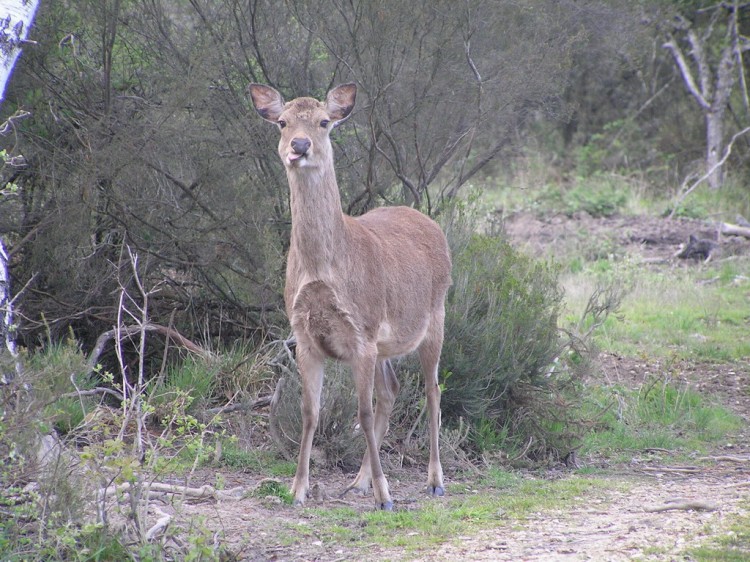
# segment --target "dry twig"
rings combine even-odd
[[[654,472],[659,473],[664,472],[668,473],[689,474],[696,474],[702,472],[702,468],[690,466],[686,466],[684,467],[640,467],[640,470],[647,472]]]
[[[644,511],[650,513],[662,512],[674,510],[678,510],[709,511],[717,511],[719,508],[716,504],[694,500],[688,500],[680,498],[675,499],[667,500],[667,502],[663,504],[649,507],[644,507]]]

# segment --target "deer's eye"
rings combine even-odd
[[[285,128],[287,124],[285,120],[284,120],[281,119],[277,121],[278,125],[281,129]]]
[[[327,128],[330,122],[329,120],[323,120],[320,122],[320,126],[323,128]]]

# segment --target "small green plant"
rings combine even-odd
[[[213,390],[216,383],[217,365],[215,360],[190,357],[184,361],[169,368],[163,378],[158,379],[150,389],[149,403],[156,409],[157,417],[162,418],[172,413],[168,411],[163,411],[162,405],[173,404],[179,401],[188,401],[185,405],[185,411],[194,412],[207,404],[212,396]]]
[[[289,486],[277,480],[268,480],[261,483],[254,492],[254,496],[263,498],[270,496],[278,498],[286,505],[291,505],[294,499],[293,495],[290,491]]]
[[[509,449],[509,426],[506,424],[498,428],[496,420],[490,420],[483,417],[474,424],[472,432],[472,440],[477,449],[481,453],[490,453],[505,449]]]

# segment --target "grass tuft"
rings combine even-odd
[[[655,448],[690,451],[704,449],[742,426],[742,420],[724,407],[707,402],[703,396],[687,388],[674,385],[666,380],[654,378],[636,389],[628,389],[620,386],[610,387],[591,387],[589,395],[591,408],[600,408],[608,403],[610,407],[600,419],[596,429],[585,437],[582,452],[615,455],[622,452]]]

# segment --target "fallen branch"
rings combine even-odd
[[[150,495],[164,495],[162,494],[181,495],[194,500],[236,501],[242,499],[244,492],[243,487],[238,487],[227,490],[218,490],[212,486],[208,485],[204,485],[198,488],[154,482],[147,486]],[[108,488],[102,492],[106,497],[118,494],[124,494],[129,493],[134,486],[131,483],[127,482],[113,488]]]
[[[743,226],[722,222],[719,227],[721,233],[727,235],[741,236],[746,238],[750,238],[750,227]]]
[[[103,352],[105,347],[109,341],[119,335],[120,339],[127,337],[138,335],[145,331],[151,331],[159,333],[175,342],[178,345],[195,354],[205,357],[211,357],[212,353],[182,335],[175,329],[149,322],[143,325],[125,326],[119,328],[114,328],[103,333],[99,336],[93,349],[90,354],[87,362],[87,366],[89,374],[94,372],[100,356]]]
[[[172,516],[166,513],[153,504],[151,507],[156,514],[160,516],[155,525],[148,530],[146,534],[146,540],[151,541],[158,535],[164,532],[164,531],[170,523],[172,519]]]
[[[715,504],[693,500],[677,499],[672,500],[668,500],[665,504],[647,507],[644,507],[644,511],[650,513],[662,512],[674,510],[683,510],[687,511],[691,510],[696,511],[715,511],[720,508]]]
[[[743,463],[750,462],[750,457],[742,457],[727,455],[723,455],[721,456],[716,456],[700,457],[695,460],[704,461],[726,462]]]
[[[690,474],[694,474],[702,472],[702,469],[698,467],[687,466],[685,467],[640,467],[640,470],[648,472],[662,472],[675,473]]]
[[[213,416],[219,414],[230,413],[238,411],[249,411],[262,408],[270,405],[273,397],[271,395],[262,397],[252,402],[240,402],[235,404],[219,407],[207,409],[202,413],[206,416]]]

